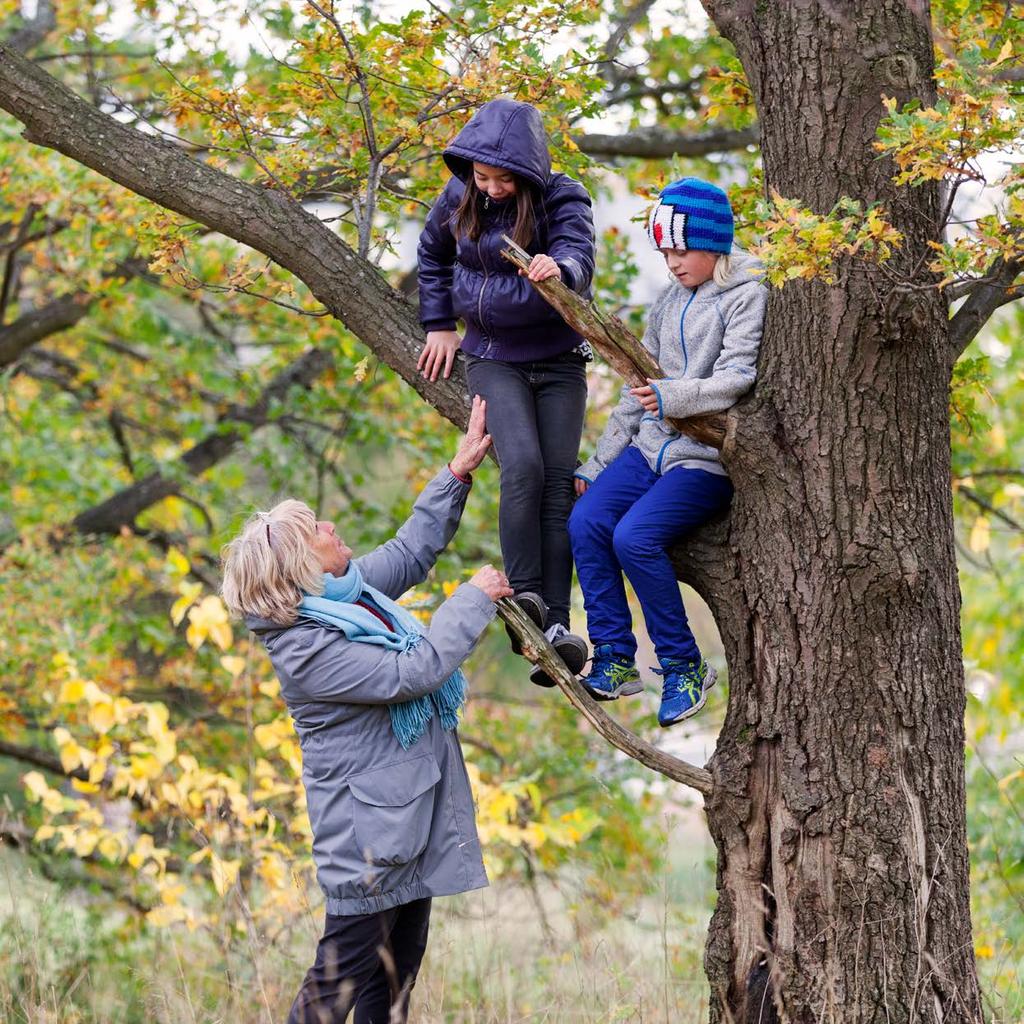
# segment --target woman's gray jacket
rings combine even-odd
[[[421,643],[406,652],[349,640],[341,631],[301,618],[288,628],[263,619],[247,618],[247,624],[266,645],[299,738],[318,879],[327,897],[326,912],[337,915],[371,914],[424,897],[447,895],[487,886],[474,817],[473,799],[456,731],[444,731],[435,713],[425,734],[406,751],[392,733],[388,704],[419,697],[436,690],[465,659],[496,612],[494,604],[479,588],[465,582],[438,608]],[[366,582],[394,599],[423,580],[457,529],[469,488],[446,468],[424,489],[407,521],[393,539],[356,561]]]

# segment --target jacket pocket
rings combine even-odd
[[[365,863],[380,866],[396,866],[405,864],[419,856],[427,845],[433,815],[435,788],[442,775],[433,754],[425,754],[411,760],[378,768],[350,776],[347,780],[351,789],[356,845]]]

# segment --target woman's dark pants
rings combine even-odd
[[[467,356],[467,378],[471,396],[477,394],[486,400],[486,427],[491,435],[501,467],[501,486],[499,506],[499,533],[505,570],[515,592],[530,591],[541,594],[549,608],[548,623],[569,626],[572,554],[566,525],[574,497],[573,473],[576,467],[587,397],[585,360],[573,351],[544,361],[513,363]]]
[[[354,1024],[403,1024],[407,1019],[409,999],[427,943],[431,900],[426,898],[374,914],[350,916],[327,915],[324,933],[318,946],[315,962],[308,972],[290,1011],[287,1024],[343,1024],[354,1006]]]

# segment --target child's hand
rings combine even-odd
[[[655,414],[659,414],[659,403],[658,398],[653,387],[649,385],[646,386],[631,388],[629,393],[638,399],[640,403],[647,412]]]
[[[456,354],[461,344],[461,339],[456,331],[429,331],[426,337],[426,342],[417,364],[422,376],[432,381],[436,381],[442,369],[444,378],[450,377]]]
[[[539,282],[554,277],[561,280],[561,273],[560,269],[552,258],[545,254],[538,254],[533,257],[528,269],[519,271],[520,275],[528,276],[529,280]]]
[[[577,496],[581,497],[588,489],[590,485],[587,481],[579,477],[575,477],[574,482],[575,492]]]

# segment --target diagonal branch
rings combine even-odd
[[[1024,260],[1007,260],[1000,258],[994,262],[985,276],[972,287],[964,304],[959,308],[950,321],[949,332],[954,361],[977,335],[994,312],[1001,306],[1019,297],[1019,293],[1012,286],[1024,269]]]
[[[542,665],[545,671],[558,685],[571,704],[580,712],[609,743],[660,774],[694,788],[706,797],[712,795],[713,781],[710,771],[692,765],[660,750],[626,729],[613,719],[599,706],[570,672],[555,650],[518,605],[507,598],[498,601],[498,613],[519,639],[525,657],[533,663]]]
[[[416,366],[422,343],[422,330],[414,307],[391,287],[373,263],[359,257],[340,237],[291,197],[277,190],[255,187],[198,161],[170,142],[125,125],[87,103],[31,61],[0,44],[0,106],[23,123],[28,140],[55,149],[158,204],[263,253],[303,281],[326,308],[445,417],[463,427],[469,415],[462,372],[449,379],[430,383],[421,376]]]

